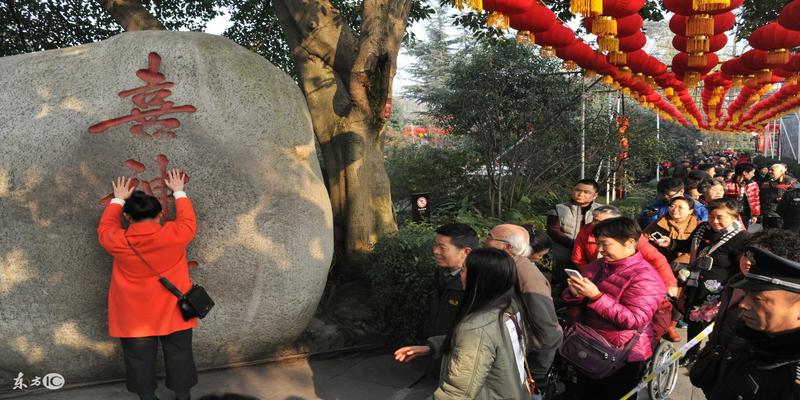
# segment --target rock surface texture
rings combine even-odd
[[[195,359],[200,369],[267,357],[298,336],[310,321],[323,291],[333,252],[331,208],[316,155],[311,121],[303,94],[292,79],[258,55],[222,37],[200,33],[146,32],[123,33],[106,41],[71,48],[0,58],[0,213],[0,383],[0,393],[12,391],[13,380],[23,373],[25,385],[34,377],[58,372],[69,385],[124,377],[119,341],[108,336],[107,299],[112,260],[97,243],[96,227],[115,176],[131,176],[175,211],[161,180],[167,168],[180,168],[190,176],[186,191],[194,203],[198,218],[198,232],[187,257],[199,264],[191,269],[192,279],[206,287],[217,305],[194,333]]]

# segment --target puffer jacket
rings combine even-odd
[[[519,362],[515,354],[513,341],[519,342],[519,337],[511,339],[509,329],[509,318],[505,315],[500,320],[499,309],[495,308],[471,313],[457,324],[453,333],[452,350],[445,350],[446,335],[428,338],[427,343],[431,348],[433,358],[443,357],[440,382],[431,399],[440,400],[470,399],[483,400],[506,399],[529,399],[531,395],[525,381],[524,365]]]
[[[614,346],[623,347],[634,335],[637,329],[643,330],[640,338],[629,354],[627,362],[644,361],[652,357],[652,351],[659,338],[655,337],[653,326],[653,319],[657,309],[666,296],[666,289],[659,275],[643,258],[639,252],[627,258],[611,262],[604,259],[599,259],[585,266],[583,275],[594,282],[602,294],[597,300],[590,301],[582,296],[573,297],[568,287],[561,296],[566,302],[574,304],[586,302],[580,322],[594,329]]]

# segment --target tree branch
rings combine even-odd
[[[26,53],[30,52],[31,50],[28,45],[25,37],[23,27],[22,27],[14,0],[10,0],[9,7],[10,7],[12,19],[13,19],[17,28],[17,34],[21,42],[23,47],[23,51]]]
[[[97,0],[98,3],[122,26],[124,30],[130,32],[134,31],[153,30],[167,30],[159,20],[154,16],[137,0]]]

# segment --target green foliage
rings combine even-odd
[[[0,57],[31,52],[73,46],[103,40],[123,31],[97,1],[54,1],[10,0],[0,2]],[[199,31],[204,30],[207,22],[221,13],[213,0],[178,1],[174,0],[141,0],[142,4],[168,29]]]
[[[382,238],[375,247],[373,254],[373,262],[364,271],[371,285],[375,320],[378,329],[394,341],[404,341],[410,343],[419,343],[425,339],[425,331],[430,309],[433,275],[436,268],[432,255],[432,245],[435,235],[434,228],[429,225],[406,224],[396,233]]]

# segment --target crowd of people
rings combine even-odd
[[[714,330],[706,346],[693,346],[680,360],[689,369],[692,383],[703,390],[708,399],[800,399],[800,211],[800,189],[783,164],[776,164],[764,171],[754,166],[746,155],[735,157],[720,155],[686,162],[671,167],[657,185],[657,196],[634,221],[614,206],[596,203],[599,188],[595,180],[578,180],[569,201],[556,205],[547,217],[546,232],[510,224],[497,225],[481,241],[473,227],[455,222],[437,228],[433,254],[438,268],[434,278],[429,337],[424,345],[402,347],[395,352],[396,361],[405,362],[420,356],[432,356],[430,373],[438,383],[433,399],[619,399],[641,381],[647,363],[660,340],[680,341],[683,326],[690,340],[714,322]],[[549,251],[553,269],[545,271],[539,263]]]

